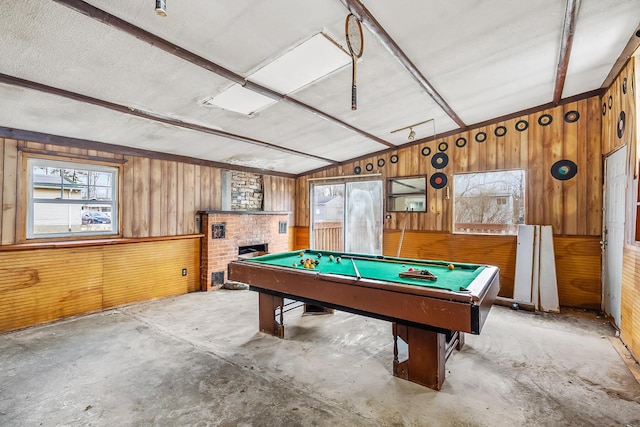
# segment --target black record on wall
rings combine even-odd
[[[627,92],[627,80],[626,76],[623,80],[622,84],[622,88],[623,94],[626,94]]]
[[[383,158],[379,158],[381,159],[378,159],[377,163],[379,167],[383,167],[385,164],[385,160]]]
[[[390,162],[394,164],[398,162],[398,155],[395,155],[395,154],[390,157]]]
[[[607,108],[606,103],[603,103],[602,110],[602,115],[605,116],[606,114]]]
[[[538,124],[541,126],[546,126],[550,125],[553,121],[553,117],[549,114],[542,114],[538,119]]]
[[[555,179],[560,180],[568,180],[574,177],[577,173],[577,164],[570,160],[563,159],[555,162],[551,168],[551,174]]]
[[[622,111],[619,116],[617,124],[617,134],[618,138],[622,138],[624,134],[625,128],[626,116],[624,111]]]
[[[443,152],[441,152],[434,154],[434,155],[431,159],[431,165],[436,169],[441,169],[447,166],[449,160],[447,154]]]
[[[612,107],[612,96],[610,95],[608,99],[608,105],[609,111]]]
[[[354,169],[354,174],[359,175],[362,171],[362,170],[360,166],[356,166]]]
[[[422,148],[421,153],[424,156],[429,156],[431,153],[431,148],[428,146],[426,146]]]
[[[579,111],[573,110],[566,113],[565,112],[564,118],[565,122],[569,123],[573,123],[578,121],[580,117]]]
[[[504,136],[507,132],[507,128],[504,126],[499,126],[495,128],[494,133],[495,136],[500,137]]]
[[[528,129],[529,124],[528,123],[526,120],[519,120],[515,125],[515,129],[520,132],[522,132]]]
[[[462,137],[461,137],[456,140],[455,145],[460,148],[465,147],[467,143],[467,142],[466,138]]]
[[[475,136],[475,140],[479,143],[486,141],[487,137],[486,133],[484,132],[478,132]]]
[[[443,152],[447,151],[448,147],[448,143],[443,141],[444,142],[440,142],[438,146],[438,150],[441,152]]]
[[[446,186],[447,184],[447,177],[444,173],[438,172],[433,174],[430,178],[430,185],[435,189],[440,189]]]
[[[373,171],[374,167],[373,163],[367,163],[365,167],[366,171],[370,171],[369,172]]]

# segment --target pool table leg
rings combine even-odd
[[[393,323],[394,351],[393,374],[397,377],[429,387],[436,390],[440,390],[445,378],[446,346],[446,334],[435,332],[400,324]],[[408,358],[403,361],[398,360],[398,338],[405,342],[408,348]]]
[[[262,293],[258,293],[259,325],[259,331],[281,338],[284,337],[283,312],[284,303],[283,299],[284,298]]]

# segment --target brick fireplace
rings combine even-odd
[[[250,253],[263,245],[271,253],[288,251],[288,228],[289,212],[272,212],[258,211],[254,212],[240,211],[200,211],[203,234],[201,256],[201,290],[207,291],[218,289],[227,281],[227,266],[229,262],[238,259],[240,248],[244,248]]]

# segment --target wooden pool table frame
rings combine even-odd
[[[456,292],[434,288],[415,286],[320,272],[313,270],[276,266],[244,260],[230,262],[228,276],[230,280],[248,284],[250,289],[259,293],[259,331],[282,338],[284,334],[283,314],[284,298],[302,301],[308,303],[393,322],[392,329],[394,340],[394,375],[401,378],[438,390],[442,387],[445,376],[445,363],[453,345],[460,347],[464,343],[463,333],[479,334],[500,288],[498,267],[488,266],[474,279],[465,292]],[[402,361],[398,359],[398,337],[408,345],[408,358]]]

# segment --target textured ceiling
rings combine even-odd
[[[154,14],[154,0],[23,0],[2,2],[3,12],[0,17],[0,127],[95,141],[290,174],[298,174],[407,143],[407,132],[390,132],[432,118],[439,134],[552,102],[563,37],[566,4],[557,0],[516,1],[506,0],[395,1],[371,0],[263,0],[254,2],[231,0],[167,0],[167,18]],[[249,116],[199,104],[199,100],[216,95],[321,31],[345,48],[344,21],[350,9],[363,18],[365,44],[363,57],[358,61],[358,110],[351,111],[351,66],[344,67],[284,97],[271,93],[280,101]],[[582,0],[578,5],[562,98],[599,89],[639,26],[640,0]],[[440,96],[450,110],[438,104],[397,58],[399,50]],[[414,128],[417,139],[433,136],[432,122]]]

